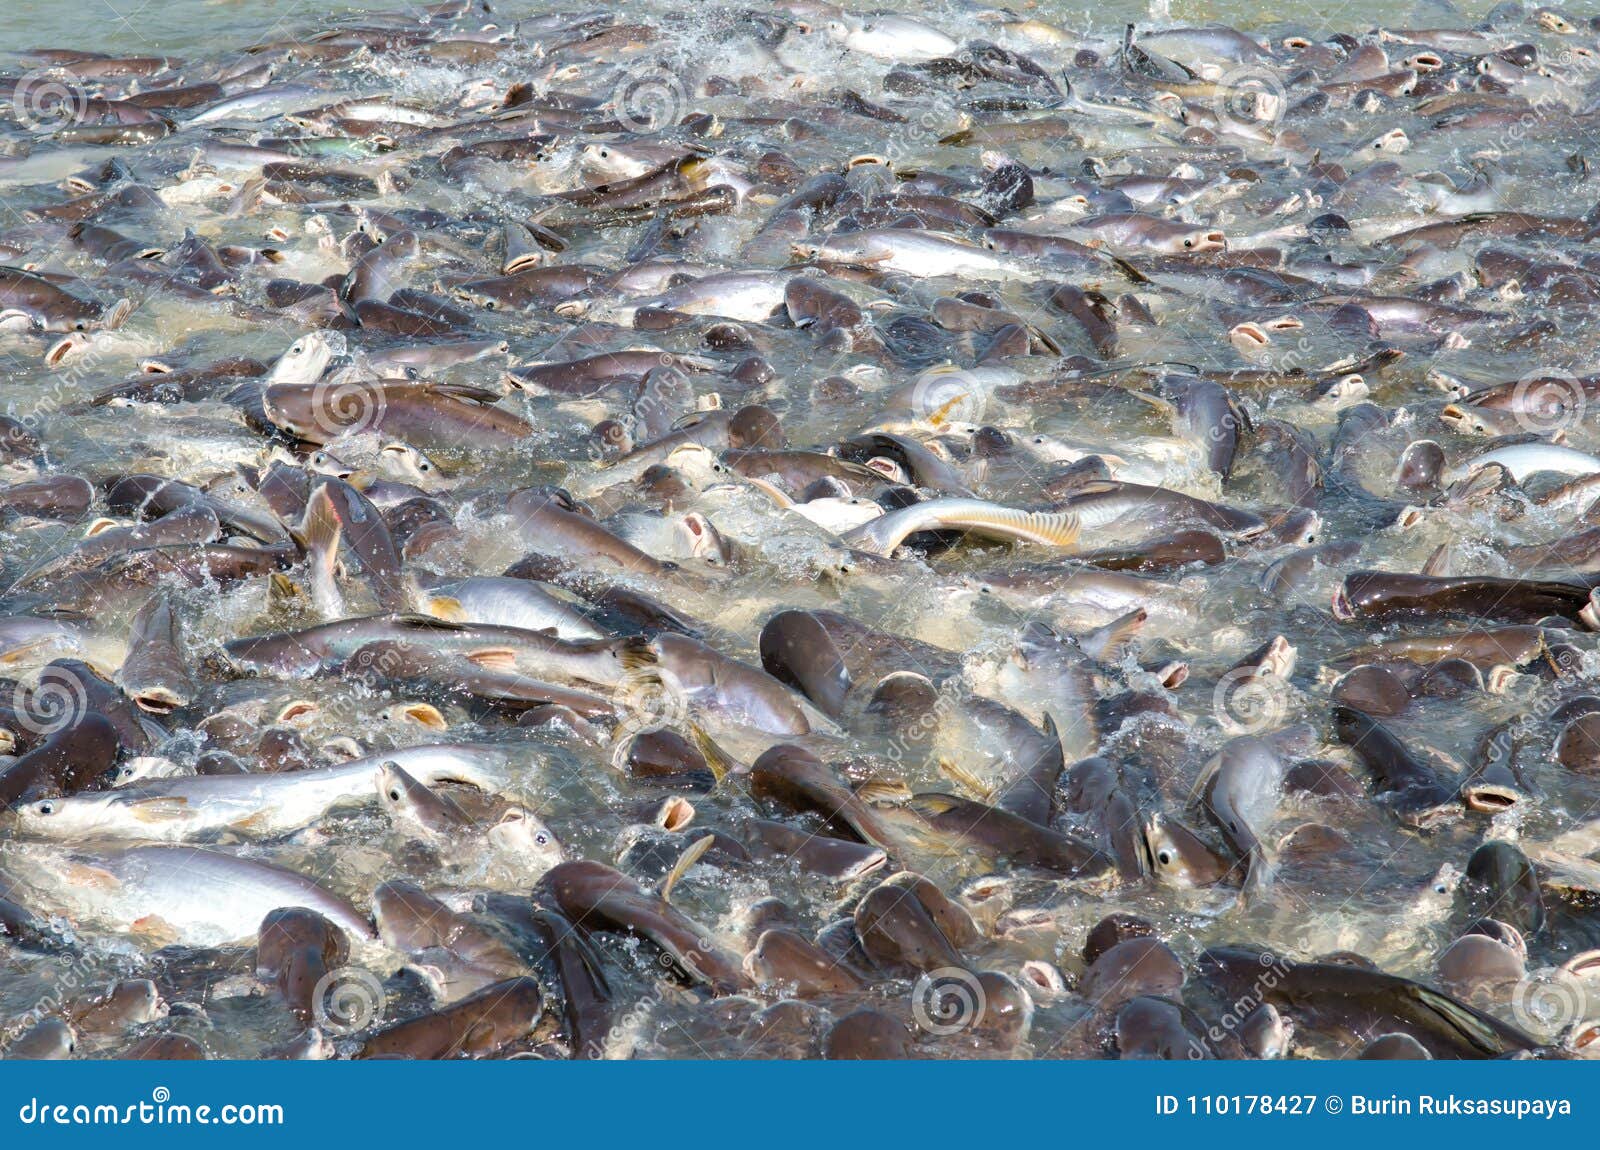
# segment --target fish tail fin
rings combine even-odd
[[[296,540],[305,550],[314,568],[331,577],[342,538],[343,527],[326,485],[318,485],[309,497],[300,523],[292,532]]]
[[[691,739],[719,783],[738,767],[738,763],[722,749],[709,735],[704,729],[690,720],[686,725]]]
[[[692,843],[684,850],[660,884],[658,893],[664,902],[670,902],[671,891],[677,883],[709,850],[716,840],[713,834],[706,834]]]
[[[618,658],[624,671],[630,673],[647,672],[660,666],[658,655],[647,640],[639,637],[631,637],[622,641],[618,649]]]
[[[1147,609],[1140,607],[1089,633],[1079,645],[1101,662],[1118,662],[1127,652],[1134,638],[1149,618]]]

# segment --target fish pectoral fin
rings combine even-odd
[[[255,811],[243,818],[231,823],[229,829],[239,833],[252,834],[263,832],[270,826],[269,811],[263,809]]]
[[[1170,417],[1176,410],[1171,402],[1161,397],[1149,392],[1130,389],[1128,393],[1132,397],[1143,401]]]
[[[516,670],[516,654],[513,648],[505,647],[489,647],[466,652],[463,657],[470,663],[484,669],[511,672]]]
[[[1220,767],[1220,760],[1218,756],[1214,756],[1203,767],[1190,789],[1186,800],[1192,804],[1199,798],[1219,771]]]
[[[928,819],[944,815],[960,806],[960,801],[956,796],[935,792],[914,794],[903,801],[901,805]]]
[[[969,393],[963,391],[954,396],[926,417],[928,423],[937,428],[943,426],[947,420],[948,413],[969,398]]]
[[[136,820],[146,823],[160,823],[184,817],[189,813],[189,805],[187,799],[180,796],[154,796],[133,801],[128,804],[130,812]]]
[[[121,886],[120,880],[111,872],[86,862],[75,860],[67,860],[62,867],[62,877],[70,886],[107,890],[116,889]]]
[[[978,799],[988,802],[992,794],[991,788],[986,787],[974,774],[962,767],[951,759],[942,757],[938,761],[938,767],[941,773]]]
[[[305,599],[304,589],[287,576],[279,572],[272,572],[269,577],[269,598],[279,603],[287,603]]]
[[[908,802],[913,797],[905,783],[896,780],[870,779],[857,785],[854,789],[854,796],[862,802],[900,805]]]
[[[130,924],[130,932],[164,944],[174,943],[182,937],[182,932],[160,916],[152,914],[142,917]]]

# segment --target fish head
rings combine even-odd
[[[1031,621],[1022,628],[1011,650],[1009,660],[1011,665],[1024,672],[1042,669],[1070,654],[1072,646],[1071,640],[1062,637],[1047,625],[1037,621]]]
[[[1153,812],[1146,817],[1142,828],[1141,847],[1151,874],[1161,883],[1178,887],[1191,888],[1209,885],[1221,878],[1217,854],[1183,824],[1158,812]]]
[[[678,521],[678,530],[683,534],[694,558],[715,568],[726,568],[732,560],[732,547],[707,517],[698,512],[689,512]]]
[[[419,484],[434,478],[437,472],[436,465],[422,452],[410,444],[396,441],[383,444],[380,448],[378,458],[378,470],[383,477],[392,481]]]
[[[336,356],[344,354],[346,345],[343,335],[337,332],[313,331],[301,336],[275,362],[267,378],[267,384],[292,383],[314,383],[319,379]]]
[[[1176,234],[1170,244],[1170,254],[1181,254],[1223,250],[1227,250],[1227,238],[1221,230],[1201,228]]]
[[[611,142],[598,142],[585,145],[578,153],[578,163],[585,176],[601,182],[629,179],[645,175],[654,166],[649,159],[631,154],[621,146]]]
[[[568,859],[566,849],[544,821],[524,807],[514,806],[507,809],[496,824],[489,830],[489,839],[498,849],[517,856],[546,870]]]
[[[413,808],[416,800],[415,791],[423,786],[396,762],[387,760],[376,769],[374,777],[380,804],[391,817],[405,814]]]
[[[81,795],[68,798],[47,798],[15,807],[14,817],[17,830],[31,836],[52,839],[80,839],[92,836],[109,822],[108,803],[105,796]]]

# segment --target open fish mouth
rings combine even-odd
[[[169,715],[185,705],[187,699],[168,688],[157,687],[144,689],[134,692],[131,696],[134,702],[140,709],[155,715]]]
[[[1515,788],[1497,784],[1469,784],[1463,788],[1463,796],[1468,806],[1473,810],[1491,814],[1495,814],[1510,810],[1524,801],[1525,796]]]

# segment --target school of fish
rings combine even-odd
[[[793,0],[749,9],[666,3],[617,12],[458,1],[322,19],[188,59],[12,45],[0,59],[0,1045],[4,1058],[1580,1058],[1600,1055],[1600,323],[1600,191],[1586,152],[1600,128],[1600,17],[1514,2],[1452,25],[1348,29],[1276,16],[1248,29],[1145,23],[1093,32],[979,3],[905,15]]]

